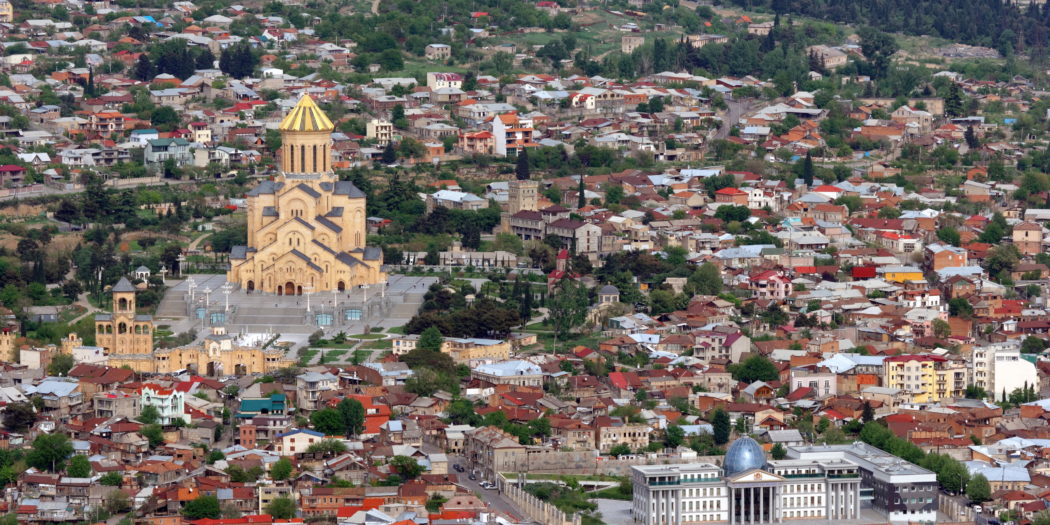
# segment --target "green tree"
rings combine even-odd
[[[342,418],[346,436],[355,436],[359,434],[364,430],[365,416],[365,411],[363,406],[360,401],[349,397],[344,399],[336,406]]]
[[[665,446],[673,449],[679,447],[684,442],[685,436],[685,432],[683,428],[674,424],[672,424],[667,427],[666,431]]]
[[[222,51],[219,61],[220,70],[232,77],[238,79],[250,76],[253,72],[258,61],[258,57],[252,51],[250,45],[246,42],[241,42],[228,47]]]
[[[772,447],[771,451],[771,455],[772,459],[777,460],[783,459],[787,456],[787,452],[785,447],[782,444],[778,443]]]
[[[935,337],[942,339],[946,338],[951,335],[951,327],[949,323],[941,319],[935,319],[932,323],[932,329]]]
[[[973,317],[973,307],[967,299],[961,297],[957,297],[949,300],[949,314],[954,317],[960,317],[966,319]]]
[[[140,430],[140,434],[148,440],[150,448],[154,448],[164,443],[163,430],[160,425],[153,424],[143,426]]]
[[[516,177],[519,180],[530,180],[530,171],[528,151],[524,146],[517,155],[515,171]]]
[[[155,424],[159,422],[161,416],[159,411],[154,405],[145,405],[142,409],[138,418],[138,421],[144,424],[149,425]]]
[[[878,79],[885,77],[888,73],[892,55],[898,50],[897,43],[891,35],[870,27],[863,27],[857,32],[860,39],[862,53],[871,67],[872,76]]]
[[[865,401],[863,405],[861,418],[862,422],[867,423],[873,422],[875,418],[874,410],[869,402]]]
[[[435,326],[431,326],[420,334],[420,338],[417,347],[423,350],[434,352],[440,352],[442,346],[444,342],[443,336],[440,330]]]
[[[28,466],[51,472],[58,472],[64,470],[66,459],[73,454],[73,446],[64,434],[42,434],[33,441],[32,450],[27,454],[25,459]]]
[[[1044,340],[1034,336],[1028,336],[1022,341],[1021,350],[1024,353],[1033,354],[1040,353],[1046,349],[1047,344]]]
[[[613,456],[618,457],[626,455],[630,455],[632,452],[630,448],[627,444],[621,443],[612,447],[609,451],[609,455]]]
[[[748,383],[758,381],[775,381],[779,379],[779,372],[775,364],[767,358],[757,354],[751,356],[741,363],[729,365],[728,369],[736,380]]]
[[[185,504],[182,510],[182,515],[186,518],[191,520],[208,519],[219,519],[221,515],[221,510],[220,503],[216,496],[212,495],[203,495]]]
[[[279,497],[273,499],[265,508],[266,513],[270,515],[275,519],[287,520],[296,517],[296,507],[295,503],[291,498],[285,497]]]
[[[398,455],[392,458],[390,463],[395,472],[403,479],[414,479],[424,472],[424,468],[413,457]]]
[[[713,436],[716,445],[723,445],[728,442],[731,431],[731,423],[729,415],[726,411],[721,408],[719,408],[714,411],[712,418]]]
[[[287,458],[283,457],[271,466],[270,472],[271,478],[275,481],[283,481],[288,479],[292,473],[293,467],[292,462]]]
[[[814,175],[815,170],[811,154],[808,150],[806,155],[802,161],[801,174],[804,183],[808,188],[812,189],[813,185]]]
[[[324,439],[309,446],[306,452],[310,453],[337,454],[347,451],[346,445],[341,441],[334,439]]]
[[[72,355],[68,354],[59,354],[54,356],[48,368],[48,374],[52,376],[64,376],[76,365]]]
[[[939,240],[946,243],[957,247],[961,245],[961,238],[959,233],[956,229],[949,226],[945,226],[937,230],[936,234]]]
[[[92,472],[92,467],[90,462],[86,456],[82,455],[75,455],[69,460],[69,465],[66,469],[66,473],[69,477],[80,478],[90,477]]]
[[[342,415],[335,409],[327,408],[314,412],[310,417],[311,424],[315,430],[326,435],[342,435],[346,429]]]
[[[558,285],[554,292],[548,299],[548,318],[552,325],[557,336],[563,338],[567,336],[573,328],[583,323],[586,318],[586,313],[590,303],[588,292],[584,286],[572,279],[564,279]]]
[[[122,490],[117,489],[115,490],[111,490],[106,496],[104,506],[107,511],[112,514],[116,514],[128,512],[132,507],[131,501],[126,493]]]
[[[123,476],[119,472],[111,471],[104,474],[99,478],[99,483],[105,486],[111,486],[120,487],[123,482]]]
[[[36,413],[34,408],[30,403],[22,402],[10,403],[5,407],[3,419],[5,428],[14,431],[22,431],[32,426],[36,420]]]
[[[705,262],[696,269],[688,279],[688,282],[694,286],[696,293],[704,295],[718,295],[722,291],[724,284],[719,268],[710,262]]]
[[[982,474],[975,474],[966,485],[966,494],[970,501],[976,503],[980,503],[991,499],[991,489],[988,479]]]

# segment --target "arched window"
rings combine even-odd
[[[300,145],[300,168],[299,172],[305,172],[306,170],[305,160],[306,154],[306,150],[305,145]]]
[[[126,310],[128,306],[128,299],[121,297],[118,302],[119,308],[121,310]]]
[[[313,172],[318,172],[318,167],[317,163],[318,159],[318,152],[317,145],[313,145],[313,160],[312,158],[313,165]]]
[[[127,326],[125,323],[121,322],[118,326],[118,332],[119,334],[123,334],[127,333]]]

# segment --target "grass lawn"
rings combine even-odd
[[[387,329],[386,332],[390,334],[398,334],[403,335],[405,332],[405,327],[403,326],[400,326],[396,327],[392,327]]]
[[[347,353],[347,350],[333,350],[324,352],[320,361],[320,364],[332,363],[336,362],[341,361],[343,356]]]
[[[373,340],[382,339],[386,337],[386,335],[379,333],[366,333],[362,334],[356,334],[347,336],[348,339],[369,340]]]
[[[388,340],[381,340],[379,341],[373,341],[363,344],[360,348],[364,350],[377,350],[392,349],[392,341]]]
[[[365,362],[372,353],[372,352],[366,350],[360,349],[356,349],[358,350],[354,350],[354,361],[361,363]]]
[[[539,322],[537,323],[533,323],[526,326],[526,330],[531,331],[551,331],[551,327],[543,322]]]

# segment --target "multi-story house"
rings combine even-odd
[[[620,419],[604,416],[596,418],[593,424],[594,428],[595,448],[602,453],[607,453],[614,447],[621,444],[626,445],[633,451],[645,449],[649,444],[650,427],[644,424],[636,424],[628,423]]]
[[[970,359],[970,376],[972,384],[983,389],[996,399],[1001,399],[1004,395],[1008,396],[1013,390],[1039,384],[1038,373],[1035,365],[1022,357],[1019,344],[1015,341],[974,347],[971,352]]]
[[[768,270],[752,276],[749,284],[754,298],[760,299],[784,300],[792,290],[791,282],[789,278],[774,270]]]
[[[1012,234],[1012,239],[1014,244],[1023,256],[1033,256],[1042,252],[1043,238],[1043,229],[1039,224],[1032,222],[1023,222],[1013,227]]]
[[[171,425],[177,420],[181,420],[187,424],[192,420],[185,410],[185,393],[174,389],[164,388],[155,384],[145,384],[139,388],[140,399],[139,403],[140,411],[148,406],[154,407],[159,413],[158,423],[165,425]]]
[[[934,243],[926,246],[924,252],[924,262],[926,267],[932,271],[938,271],[945,268],[964,267],[968,265],[968,260],[967,251],[961,248],[942,243]]]
[[[177,165],[183,165],[193,163],[193,155],[190,145],[191,143],[185,139],[179,138],[169,138],[148,141],[144,153],[144,162],[147,167],[154,170],[161,169],[166,161],[170,159],[174,160]]]
[[[495,116],[492,121],[492,131],[494,143],[494,153],[501,156],[516,155],[522,148],[535,147],[533,123],[531,119],[524,118],[515,113],[506,113]]]
[[[140,413],[139,404],[140,396],[128,394],[122,391],[113,391],[95,393],[92,399],[94,408],[95,417],[106,418],[134,418]]]
[[[337,377],[327,372],[322,373],[314,372],[307,372],[296,377],[296,396],[298,407],[302,410],[312,411],[320,408],[319,403],[322,393],[337,389],[339,381]]]

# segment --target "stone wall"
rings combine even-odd
[[[570,516],[553,505],[537,498],[506,479],[501,474],[496,477],[499,490],[505,496],[529,519],[543,525],[581,525],[581,520],[579,515],[575,513]]]

